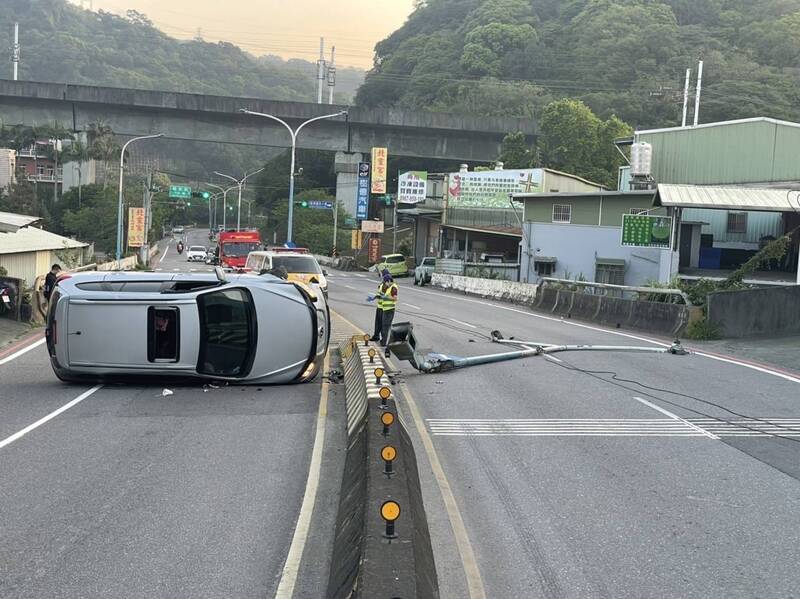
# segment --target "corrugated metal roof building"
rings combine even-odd
[[[31,286],[38,276],[46,274],[51,268],[52,264],[63,262],[64,251],[72,250],[78,263],[74,266],[83,265],[85,257],[85,250],[88,244],[64,237],[33,227],[24,227],[13,233],[0,233],[0,265],[7,270],[9,277],[23,279],[27,286]]]
[[[634,136],[634,142],[646,142],[653,146],[653,176],[658,184],[671,184],[725,185],[749,183],[800,182],[800,124],[762,117],[686,127],[638,131]]]

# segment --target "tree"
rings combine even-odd
[[[507,134],[502,143],[502,151],[498,160],[503,163],[505,169],[520,169],[529,168],[536,165],[536,153],[533,148],[528,145],[525,134],[521,132]]]
[[[118,157],[121,151],[121,147],[114,137],[113,131],[109,125],[101,121],[97,121],[89,124],[87,133],[88,139],[88,152],[90,157],[101,162],[103,166],[103,185],[105,189],[108,185],[108,177],[109,163]]]

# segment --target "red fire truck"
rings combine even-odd
[[[223,267],[237,269],[244,268],[248,254],[252,251],[258,251],[261,247],[261,240],[260,233],[257,231],[224,231],[219,233],[218,240],[218,256],[219,264]]]

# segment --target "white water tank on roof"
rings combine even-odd
[[[645,142],[633,143],[631,150],[631,175],[635,177],[644,176],[644,177],[652,175],[652,145]]]

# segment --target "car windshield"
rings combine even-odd
[[[205,247],[201,246],[194,246],[190,247],[189,251],[194,252],[204,252],[206,251]]]
[[[273,268],[284,267],[288,273],[308,273],[321,274],[321,270],[315,258],[309,256],[289,255],[283,255],[272,257],[272,264]]]
[[[226,256],[235,257],[246,257],[250,252],[258,250],[259,244],[254,242],[230,242],[228,243],[224,243],[223,251]]]
[[[249,292],[242,289],[228,289],[204,294],[198,297],[198,305],[200,321],[200,349],[197,369],[200,373],[219,376],[232,377],[245,376],[251,367],[255,351],[255,326],[252,302]]]

